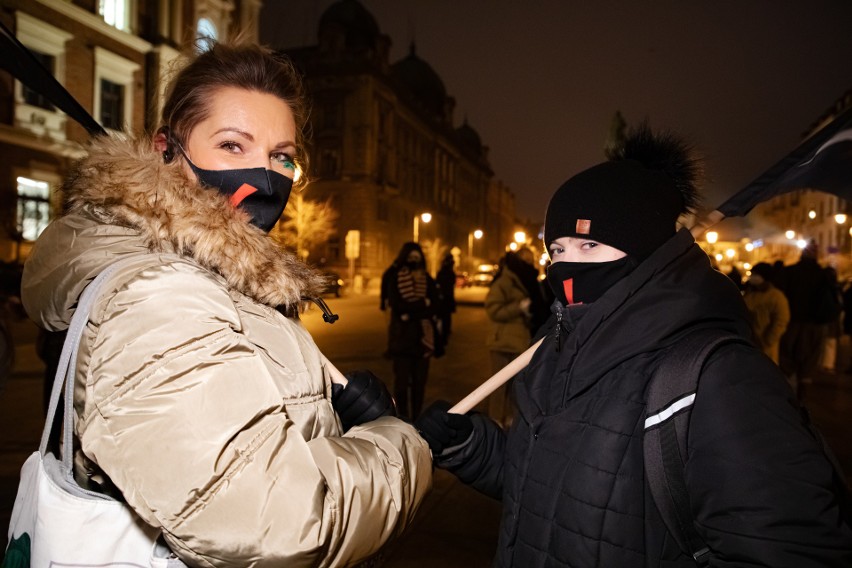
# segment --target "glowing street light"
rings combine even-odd
[[[711,244],[715,244],[718,240],[718,232],[714,231],[710,231],[705,234],[705,236],[707,243]]]
[[[526,242],[526,236],[525,232],[521,231],[518,231],[514,233],[514,242],[518,244],[521,244]]]
[[[431,221],[432,217],[431,213],[425,212],[418,215],[415,215],[413,221],[413,242],[419,242],[419,224],[421,220],[424,223],[428,223]]]
[[[787,230],[785,233],[785,237],[790,240],[794,240],[796,236],[796,235],[795,231],[791,230]]]
[[[472,260],[473,254],[473,243],[474,239],[480,240],[484,234],[481,229],[477,229],[469,233],[468,238],[468,258]]]
[[[725,255],[730,259],[734,257],[736,253],[734,249],[730,248],[725,251]]]
[[[834,216],[834,218],[837,224],[844,224],[847,220],[847,215],[842,213],[839,213]]]
[[[810,219],[815,219],[816,215],[816,211],[814,210],[810,210],[808,213],[809,220]]]

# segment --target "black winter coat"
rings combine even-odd
[[[553,307],[563,319],[558,331],[554,323],[524,374],[514,384],[520,413],[507,434],[486,418],[474,414],[474,434],[467,445],[437,459],[437,464],[456,473],[462,480],[504,502],[495,566],[505,567],[695,567],[695,563],[680,551],[661,519],[644,478],[642,449],[646,388],[662,358],[690,329],[715,328],[750,337],[745,308],[736,286],[713,268],[688,231],[682,230],[596,302],[575,322],[558,303]],[[712,550],[711,566],[826,567],[852,566],[852,531],[841,523],[832,467],[802,421],[793,396],[778,368],[755,347],[732,343],[717,349],[703,369],[690,423],[685,478],[697,531]]]

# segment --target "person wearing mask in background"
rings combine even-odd
[[[351,566],[372,556],[409,523],[431,484],[429,449],[411,426],[395,417],[389,393],[375,376],[366,371],[350,373],[348,386],[333,385],[321,353],[299,320],[304,298],[315,296],[325,287],[321,276],[267,236],[288,202],[297,160],[305,165],[303,130],[307,114],[299,75],[287,59],[255,44],[210,44],[207,49],[193,51],[168,88],[159,132],[127,139],[105,135],[95,140],[64,186],[64,214],[48,226],[37,241],[24,269],[23,300],[28,314],[43,328],[54,331],[67,328],[81,292],[98,273],[122,260],[93,307],[80,342],[75,393],[75,477],[84,488],[124,500],[142,522],[160,530],[174,554],[191,567]]]
[[[394,382],[393,393],[401,417],[413,419],[420,413],[423,404],[431,357],[440,356],[442,347],[438,343],[440,339],[435,332],[434,309],[437,293],[435,283],[426,270],[423,252],[419,244],[408,241],[402,246],[396,259],[383,277],[387,287],[387,299],[384,305],[389,306],[391,311],[388,333],[388,348],[386,354],[393,362]]]
[[[455,294],[456,274],[454,270],[454,258],[451,253],[447,253],[442,260],[441,266],[435,278],[438,290],[438,300],[436,308],[436,313],[440,327],[440,337],[445,349],[451,332],[452,319],[452,315],[456,310]]]
[[[518,253],[510,251],[505,254],[485,299],[485,308],[489,321],[488,335],[485,341],[490,353],[491,372],[495,373],[504,367],[529,347],[531,336],[530,332],[531,310],[532,301],[528,290],[520,276],[531,268]],[[509,425],[514,415],[514,403],[512,395],[512,382],[510,379],[488,398],[488,415],[500,424]]]
[[[852,565],[852,530],[844,521],[834,469],[796,407],[795,399],[777,367],[750,343],[749,317],[738,289],[715,269],[687,229],[676,230],[676,220],[696,207],[698,164],[682,141],[673,135],[653,134],[646,125],[630,132],[614,158],[571,177],[553,195],[546,211],[545,240],[552,261],[547,277],[556,295],[554,324],[514,384],[519,413],[508,431],[480,414],[449,414],[447,402],[437,401],[415,423],[432,448],[435,464],[456,474],[463,481],[503,502],[495,567],[696,567],[693,550],[706,565],[787,568],[844,567]],[[682,456],[683,489],[689,505],[685,524],[705,546],[685,552],[677,544],[651,494],[643,453],[647,419],[664,420],[661,409],[646,406],[647,388],[668,357],[689,357],[710,334],[738,338],[715,348],[701,368],[698,386],[688,417],[688,452]]]
[[[780,341],[787,327],[790,317],[789,304],[783,293],[772,284],[773,276],[772,266],[767,263],[763,262],[755,265],[751,270],[751,275],[744,297],[745,303],[749,311],[754,340],[758,347],[777,364],[779,363],[779,349]]]

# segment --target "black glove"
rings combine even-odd
[[[385,385],[378,377],[368,370],[351,371],[344,376],[349,380],[345,388],[337,384],[333,384],[332,395],[332,403],[341,420],[344,431],[348,431],[351,427],[371,421],[383,416],[396,416],[396,409],[394,401]]]
[[[467,415],[449,413],[447,412],[451,406],[449,402],[440,399],[428,407],[415,421],[415,426],[429,446],[434,456],[440,455],[445,449],[460,445],[467,441],[473,430],[473,423]]]

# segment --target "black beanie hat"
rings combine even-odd
[[[653,135],[645,123],[631,133],[611,160],[592,167],[570,178],[554,193],[547,208],[544,235],[546,247],[561,236],[587,238],[616,248],[641,262],[675,233],[678,216],[696,207],[697,197],[695,182],[700,170],[697,159],[691,156],[691,150],[684,142],[670,134]]]

